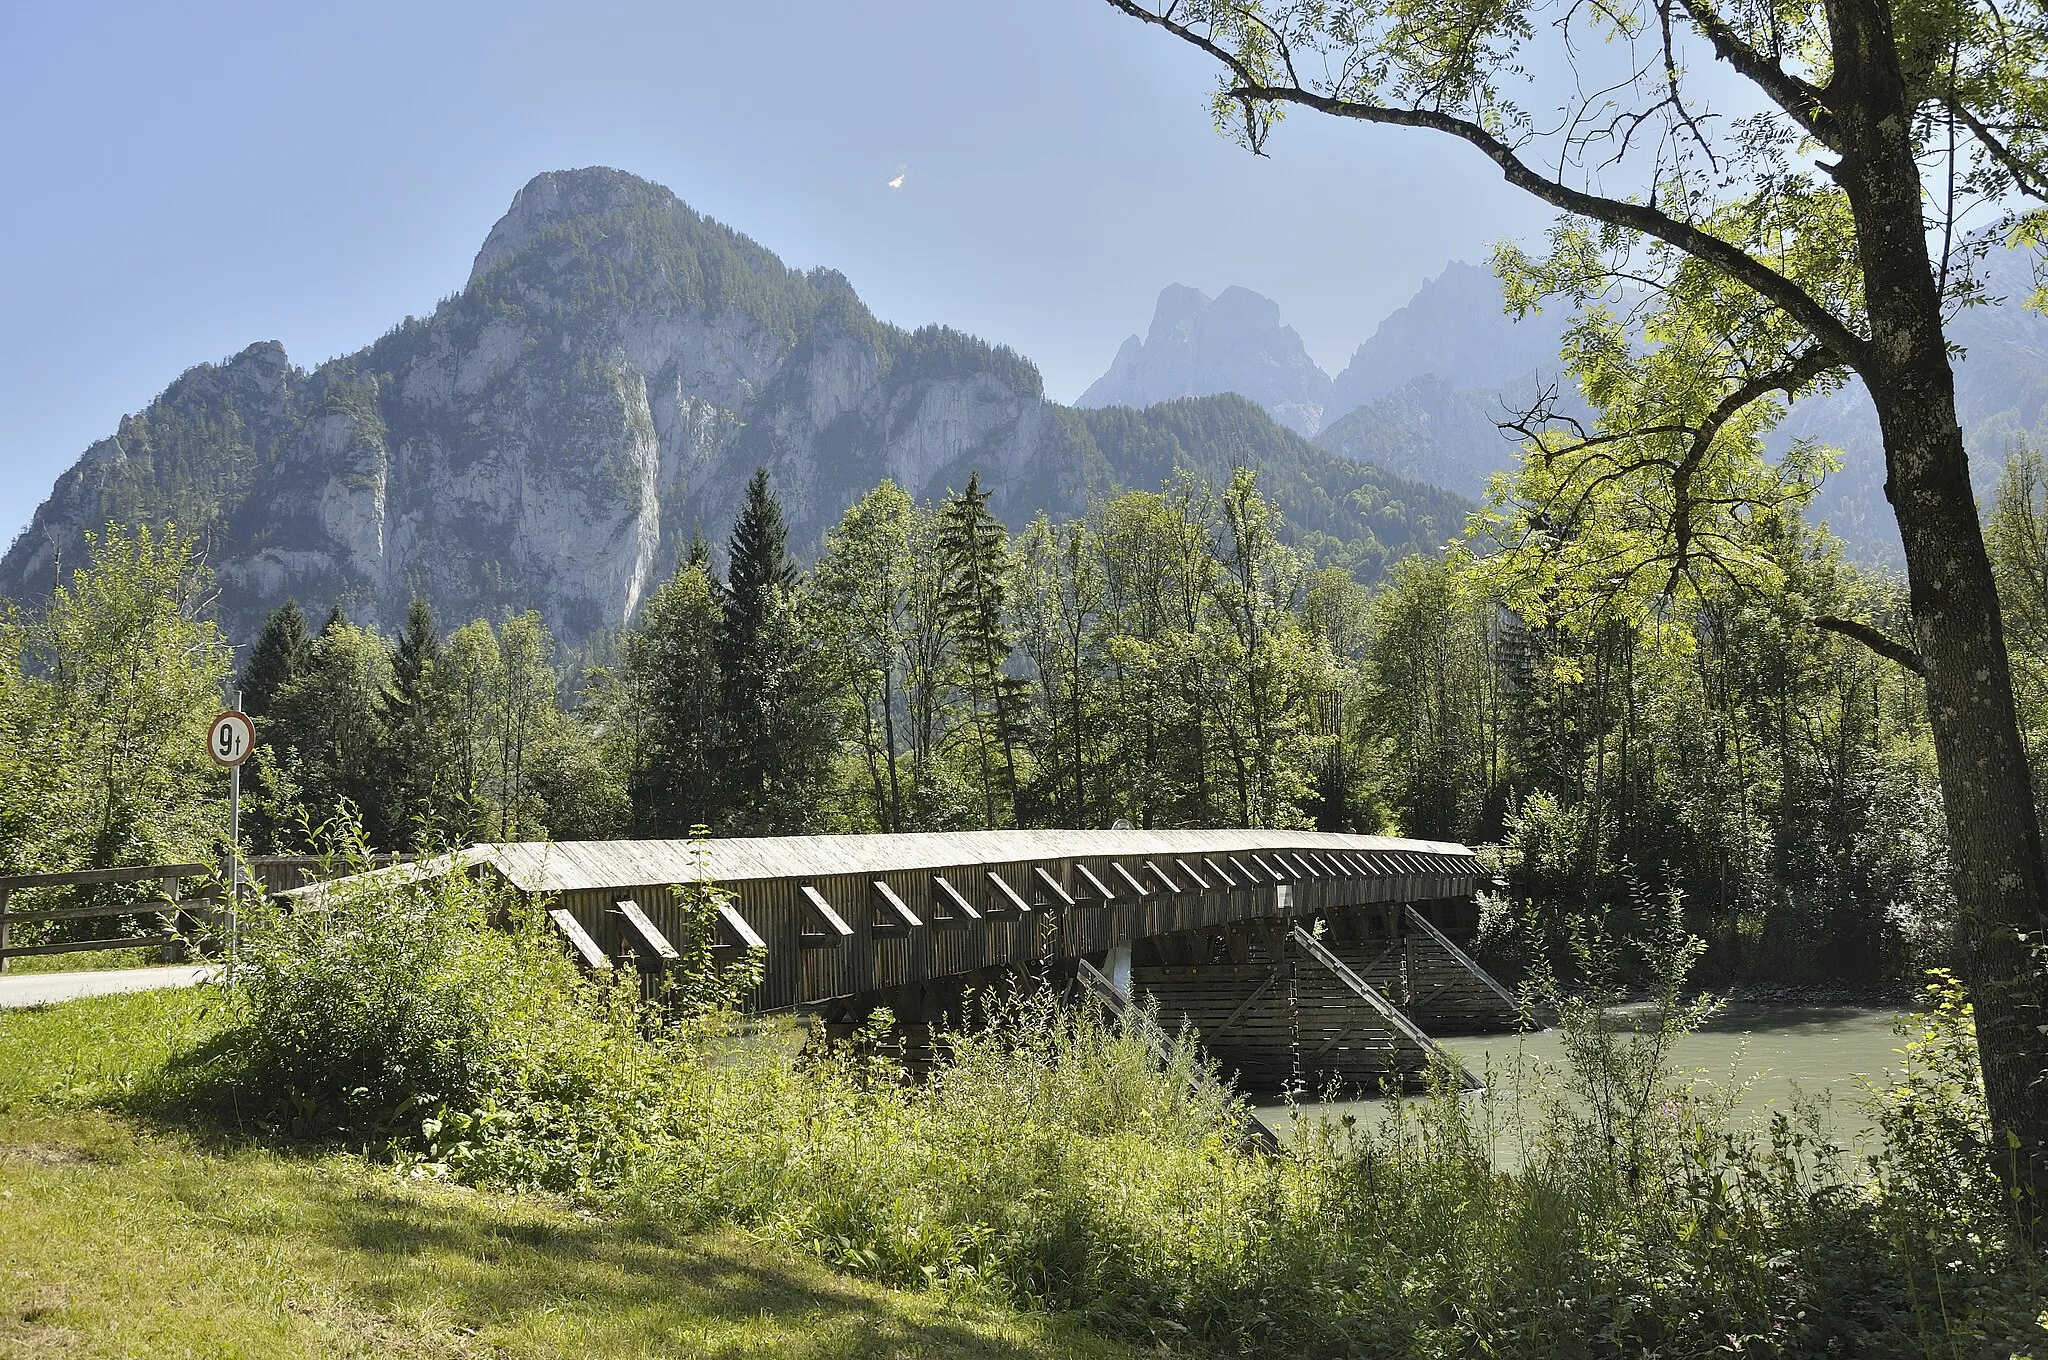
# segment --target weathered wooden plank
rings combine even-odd
[[[943,875],[934,874],[930,879],[938,901],[950,909],[950,913],[943,912],[935,916],[935,924],[943,925],[962,924],[981,921],[984,915]]]
[[[718,919],[733,937],[732,946],[744,949],[766,951],[768,947],[765,941],[731,904],[721,903],[717,908]]]
[[[159,947],[181,939],[175,932],[165,932],[146,936],[95,940],[83,940],[8,947],[0,952],[0,956],[8,958],[133,948]]]
[[[1115,901],[1117,896],[1113,890],[1085,864],[1076,862],[1073,867],[1076,875],[1082,879],[1100,902],[1107,904]]]
[[[996,870],[987,870],[986,875],[987,881],[995,888],[1000,899],[1007,904],[1007,908],[1018,914],[1029,914],[1032,909],[1029,903]]]
[[[1033,879],[1050,895],[1051,903],[1058,906],[1073,907],[1077,905],[1076,901],[1056,877],[1042,865],[1034,865],[1031,872]]]
[[[887,928],[899,931],[922,927],[923,922],[884,879],[874,879],[871,884],[877,905],[889,920]]]
[[[680,960],[680,954],[656,926],[636,901],[622,897],[613,903],[613,910],[624,923],[629,941],[634,945],[635,952],[658,968],[663,968]]]
[[[1146,859],[1143,866],[1166,891],[1171,894],[1178,894],[1181,890],[1179,886],[1155,860]]]
[[[1151,892],[1128,868],[1119,861],[1111,861],[1108,866],[1128,887],[1133,895],[1141,899],[1149,897]]]
[[[823,943],[835,945],[843,943],[853,935],[853,929],[813,884],[798,884],[799,895],[814,921],[822,927],[821,931],[806,932],[806,936],[823,936]]]
[[[572,913],[564,908],[556,907],[548,910],[547,917],[584,965],[594,970],[611,970],[612,962]]]
[[[214,866],[192,863],[157,865],[47,873],[32,873],[0,876],[0,887],[11,890],[43,887],[100,885],[199,876],[214,873]]]
[[[45,909],[28,911],[9,911],[7,918],[11,923],[53,922],[134,915],[164,915],[179,910],[182,905],[166,899],[149,899],[145,901],[115,905]]]

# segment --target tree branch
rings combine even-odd
[[[1546,177],[1521,158],[1510,145],[1475,121],[1432,110],[1361,103],[1322,94],[1298,85],[1271,86],[1261,83],[1259,74],[1214,39],[1135,0],[1106,0],[1113,8],[1169,32],[1225,64],[1239,83],[1225,93],[1248,107],[1257,103],[1287,103],[1355,121],[1430,129],[1466,141],[1496,163],[1508,183],[1565,212],[1631,230],[1662,241],[1714,267],[1774,304],[1804,327],[1843,365],[1861,370],[1868,343],[1796,283],[1734,245],[1647,204],[1633,203],[1577,189]]]
[[[1951,113],[1968,127],[1977,142],[1995,162],[2011,176],[2017,189],[2023,194],[2048,203],[2048,180],[2030,166],[1974,114],[1957,101],[1951,100],[1948,105]]]
[[[1754,375],[1725,396],[1693,434],[1691,445],[1673,473],[1672,529],[1677,552],[1664,594],[1674,592],[1687,559],[1692,534],[1690,481],[1725,425],[1747,406],[1774,391],[1783,391],[1789,399],[1802,387],[1838,364],[1834,356],[1817,344],[1796,355],[1780,367]]]
[[[1817,628],[1835,633],[1859,642],[1873,652],[1924,678],[1926,674],[1925,662],[1917,651],[1877,629],[1858,621],[1823,615],[1811,620]]]
[[[1691,22],[1707,37],[1717,56],[1754,84],[1814,139],[1839,155],[1843,150],[1840,134],[1830,111],[1826,108],[1823,91],[1787,71],[1743,41],[1721,16],[1697,0],[1679,0]]]

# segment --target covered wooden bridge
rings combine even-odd
[[[1213,1058],[1257,1088],[1293,1081],[1362,1083],[1425,1065],[1434,1048],[1429,1032],[1512,1026],[1517,1003],[1459,947],[1476,932],[1480,863],[1464,845],[1329,833],[1239,830],[1018,830],[976,832],[480,845],[442,862],[493,875],[522,893],[543,897],[564,940],[593,968],[627,962],[654,976],[678,956],[673,942],[690,927],[677,892],[709,882],[731,896],[718,913],[717,948],[765,950],[765,967],[752,1004],[761,1011],[814,1009],[832,1032],[849,1033],[879,1006],[888,1006],[915,1052],[934,1024],[958,1018],[966,990],[1004,985],[1026,974],[1084,983],[1124,999],[1149,994],[1166,1026],[1193,1023]]]

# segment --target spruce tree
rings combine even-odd
[[[1015,751],[1021,734],[1025,699],[1021,682],[1004,670],[1014,648],[1009,632],[1006,604],[1009,551],[1007,529],[988,509],[989,492],[979,486],[978,471],[971,474],[966,489],[946,505],[941,515],[938,545],[944,584],[942,598],[955,648],[956,686],[965,693],[975,749],[975,766],[982,793],[987,827],[1015,823],[1018,785]]]
[[[430,688],[443,651],[430,605],[415,595],[409,606],[405,627],[392,654],[390,681],[379,698],[378,711],[387,740],[382,753],[383,789],[381,825],[374,829],[384,843],[396,846],[418,840],[427,827],[437,824],[436,791],[442,783],[443,728]]]
[[[288,684],[302,672],[307,662],[311,640],[306,618],[295,599],[289,597],[284,604],[271,611],[250,653],[241,678],[244,710],[260,722],[274,712],[277,698]]]
[[[787,527],[764,468],[756,470],[730,540],[727,582],[722,590],[718,650],[725,733],[724,822],[735,829],[759,832],[801,831],[814,820],[815,793],[830,759],[830,737],[815,648],[799,626],[794,606],[797,571],[787,552]]]

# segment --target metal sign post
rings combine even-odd
[[[242,693],[238,688],[234,696],[234,706],[222,712],[210,727],[207,740],[209,754],[216,763],[227,768],[230,774],[230,823],[227,855],[230,879],[226,910],[227,964],[231,974],[238,955],[238,933],[241,887],[239,826],[240,768],[253,752],[255,737],[252,720],[241,709]]]

